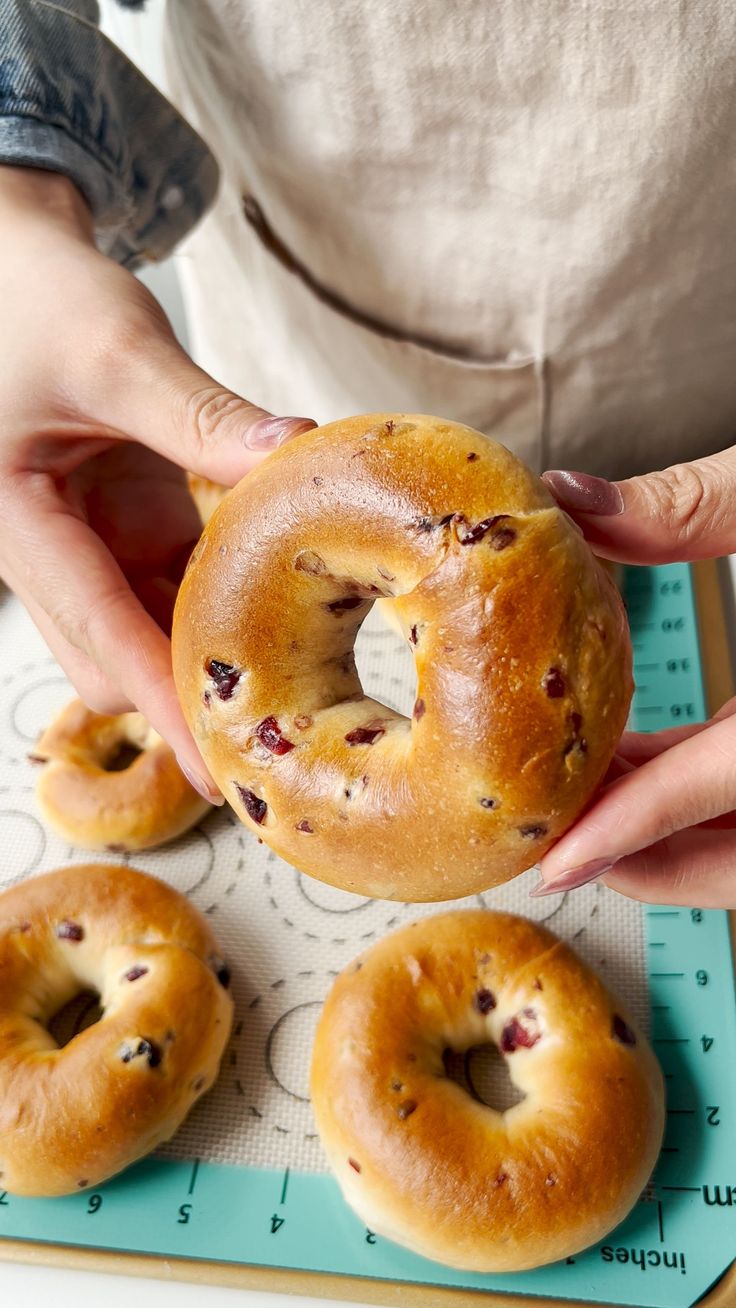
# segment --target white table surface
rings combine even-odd
[[[245,1291],[202,1286],[42,1267],[0,1263],[0,1302],[11,1308],[93,1308],[132,1308],[200,1308],[276,1308],[325,1308],[325,1301],[299,1296],[272,1295],[259,1291]],[[338,1302],[331,1300],[332,1308],[340,1308]]]

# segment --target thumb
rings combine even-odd
[[[184,469],[226,486],[233,486],[268,452],[288,439],[317,425],[311,418],[276,416],[224,387],[196,365],[168,331],[148,332],[126,356],[112,378],[108,375],[90,407],[93,418],[121,436],[138,441]]]
[[[736,446],[713,456],[614,483],[583,473],[557,470],[543,473],[543,479],[562,509],[574,517],[597,554],[622,562],[653,564],[718,557],[736,550]]]

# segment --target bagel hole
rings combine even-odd
[[[60,1048],[64,1047],[76,1036],[99,1021],[103,1013],[98,992],[90,990],[81,990],[55,1013],[47,1023],[47,1029]]]
[[[500,1112],[504,1112],[522,1101],[526,1096],[514,1084],[509,1073],[508,1063],[494,1044],[490,1042],[461,1051],[446,1049],[443,1055],[446,1075],[463,1089],[475,1100]]]
[[[143,752],[142,748],[125,739],[117,743],[112,751],[102,762],[102,767],[105,772],[121,772],[127,770]]]
[[[374,605],[358,632],[354,651],[357,672],[363,692],[368,698],[380,698],[388,708],[411,721],[417,694],[417,679],[414,648],[401,633],[396,622],[385,612],[392,607],[390,600],[384,600],[379,604]],[[392,672],[387,693],[385,671],[387,659],[391,661]]]

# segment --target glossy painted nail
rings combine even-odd
[[[297,417],[268,417],[257,421],[245,433],[244,442],[247,447],[254,450],[267,450],[276,448],[285,441],[305,431],[313,428],[317,425],[313,420]]]
[[[177,758],[178,766],[189,783],[204,799],[215,806],[222,806],[225,802],[223,796],[203,779],[195,773],[185,764],[181,760]]]
[[[549,895],[579,888],[596,880],[610,870],[615,864],[616,860],[609,856],[590,861],[576,868],[568,869],[549,881],[541,880],[530,893],[530,897],[543,897]]]
[[[603,516],[614,516],[623,512],[625,507],[622,494],[617,484],[588,474],[564,470],[555,470],[543,473],[543,479],[561,506],[574,512]]]

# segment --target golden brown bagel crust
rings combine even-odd
[[[25,881],[0,895],[0,1181],[3,1189],[18,1195],[60,1195],[98,1184],[147,1153],[175,1132],[195,1101],[215,1080],[232,1021],[232,1002],[225,988],[228,976],[207,923],[187,899],[168,885],[130,867],[73,866]],[[50,1018],[84,988],[99,991],[103,1018],[59,1049],[46,1027]]]
[[[312,1102],[321,1139],[348,1202],[371,1229],[430,1258],[470,1271],[517,1271],[571,1256],[601,1238],[634,1206],[652,1170],[661,1142],[664,1119],[662,1075],[654,1056],[627,1013],[576,955],[544,928],[512,915],[474,910],[431,917],[397,931],[370,949],[338,977],[326,1002],[315,1039],[311,1076]],[[491,1040],[505,1052],[511,1079],[527,1097],[503,1114],[482,1104],[442,1073],[445,1048],[464,1050]]]
[[[67,705],[41,737],[34,748],[32,759],[46,763],[37,783],[36,798],[44,820],[77,848],[116,852],[150,849],[175,838],[195,824],[211,807],[187,781],[179,767],[173,750],[157,735],[139,712],[110,716],[93,713],[78,699]],[[118,748],[127,744],[142,749],[140,755],[123,771],[106,771],[104,765]]]
[[[365,895],[402,900],[440,900],[464,896],[505,880],[532,866],[579,815],[606,771],[626,719],[632,689],[630,644],[621,600],[571,520],[556,507],[543,484],[502,446],[464,426],[419,415],[376,415],[345,420],[298,436],[269,457],[228,495],[203,533],[179,592],[173,628],[174,677],[187,720],[214,778],[243,821],[289,863],[322,880]],[[352,653],[355,635],[373,599],[392,595],[416,658],[418,690],[412,722],[362,695]]]
[[[193,473],[187,473],[188,488],[198,510],[202,523],[206,524],[229,490],[229,488]]]

